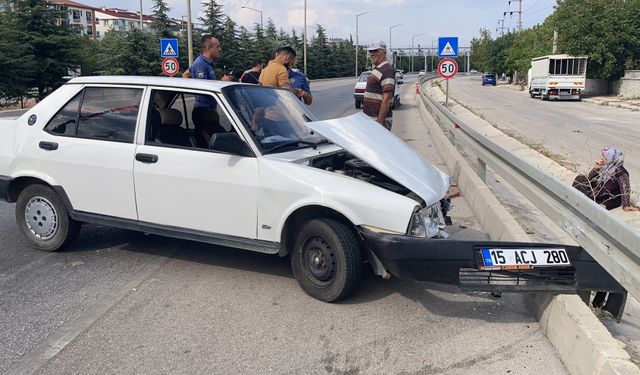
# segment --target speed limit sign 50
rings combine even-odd
[[[169,57],[170,58],[165,58],[162,62],[162,70],[165,75],[169,76],[173,76],[177,74],[179,70],[179,64],[177,60],[175,58]]]
[[[458,66],[457,62],[453,59],[449,58],[445,58],[439,62],[437,69],[440,76],[446,79],[454,77],[458,71]]]

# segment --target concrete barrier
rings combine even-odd
[[[545,335],[558,352],[559,356],[571,374],[582,375],[602,375],[609,374],[640,375],[640,369],[632,363],[628,354],[624,350],[624,344],[614,338],[577,295],[530,294],[526,298],[528,307],[537,318]],[[425,107],[419,95],[416,100],[421,115],[438,151],[456,180],[462,193],[466,198],[480,222],[484,231],[494,240],[530,241],[529,237],[515,220],[495,197],[487,186],[461,155]]]

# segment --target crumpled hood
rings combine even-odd
[[[360,112],[356,114],[342,118],[305,123],[309,128],[325,137],[395,181],[409,189],[419,196],[429,205],[433,204],[443,198],[449,187],[449,176],[444,173],[427,161],[402,140],[369,117]]]

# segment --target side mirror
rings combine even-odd
[[[212,135],[209,145],[209,149],[213,150],[241,156],[251,157],[255,156],[254,154],[245,142],[241,138],[237,133],[233,132],[226,133],[216,133]]]

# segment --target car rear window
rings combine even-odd
[[[358,82],[363,82],[367,81],[367,80],[371,73],[369,72],[365,72],[361,74],[358,80]]]

